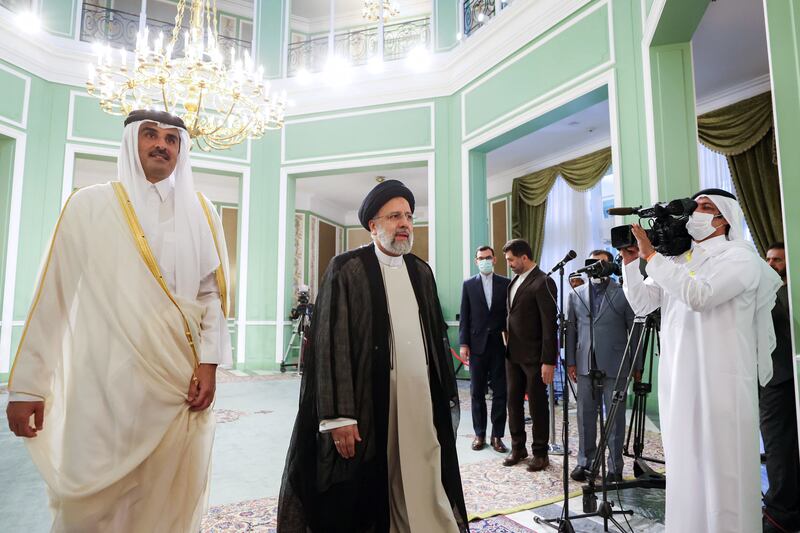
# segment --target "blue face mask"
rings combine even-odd
[[[492,273],[493,269],[493,263],[491,259],[485,259],[477,261],[479,271],[483,274],[487,274]]]

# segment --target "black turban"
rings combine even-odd
[[[708,188],[700,191],[693,195],[692,198],[694,200],[700,196],[704,196],[713,195],[725,197],[736,201],[736,197],[731,193],[727,191],[721,189],[715,188]]]
[[[382,207],[389,201],[394,198],[399,197],[405,198],[408,202],[412,213],[414,212],[415,206],[415,200],[412,192],[400,180],[387,180],[380,183],[371,190],[363,201],[358,213],[359,220],[364,228],[369,232],[369,221],[373,219]]]
[[[150,121],[168,125],[185,130],[187,129],[183,121],[180,117],[171,114],[164,111],[140,110],[134,110],[129,113],[124,122],[124,127],[133,122],[146,121]]]

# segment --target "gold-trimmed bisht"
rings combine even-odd
[[[43,284],[49,268],[54,246],[61,224],[64,215],[71,199],[79,189],[75,189],[68,197],[62,209],[56,224],[50,243],[44,267],[42,271],[33,301],[29,310],[11,370],[9,375],[8,390],[12,389],[13,378],[16,365],[19,360],[19,356],[23,346],[33,314],[37,308],[40,298]],[[22,391],[13,391],[26,394],[44,399],[41,395]]]

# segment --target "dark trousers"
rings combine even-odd
[[[598,425],[599,418],[598,408],[604,405],[604,422],[608,422],[606,418],[610,413],[613,400],[616,377],[605,377],[603,384],[603,394],[593,388],[592,379],[587,375],[577,375],[577,423],[579,434],[579,449],[577,463],[584,467],[590,467],[595,457],[599,440]],[[623,448],[625,433],[625,400],[623,399],[607,437],[608,452],[607,472],[621,474],[623,470]]]
[[[504,350],[501,335],[489,336],[484,353],[480,354],[472,353],[469,358],[470,368],[471,403],[473,426],[475,435],[479,437],[485,437],[487,425],[487,410],[486,401],[487,385],[491,383],[492,391],[492,400],[491,415],[492,429],[491,436],[500,438],[504,436],[506,420],[506,380]]]
[[[547,388],[541,378],[541,364],[537,362],[521,364],[506,360],[506,368],[508,392],[508,410],[509,426],[513,450],[525,450],[526,438],[524,403],[524,397],[527,392],[529,403],[529,409],[533,424],[532,452],[534,456],[543,457],[548,456],[549,428],[549,413]]]
[[[796,404],[793,379],[779,384],[760,388],[760,425],[766,456],[766,467],[769,483],[769,488],[764,498],[766,513],[786,529],[793,531],[800,529],[800,457],[798,450],[798,432],[796,418]]]

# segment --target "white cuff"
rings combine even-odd
[[[20,392],[15,392],[9,391],[9,402],[36,402],[45,401],[41,397],[34,395],[24,393]]]
[[[335,419],[329,419],[321,421],[319,425],[319,433],[326,433],[338,428],[350,425],[358,424],[356,420],[348,418],[337,418]]]

